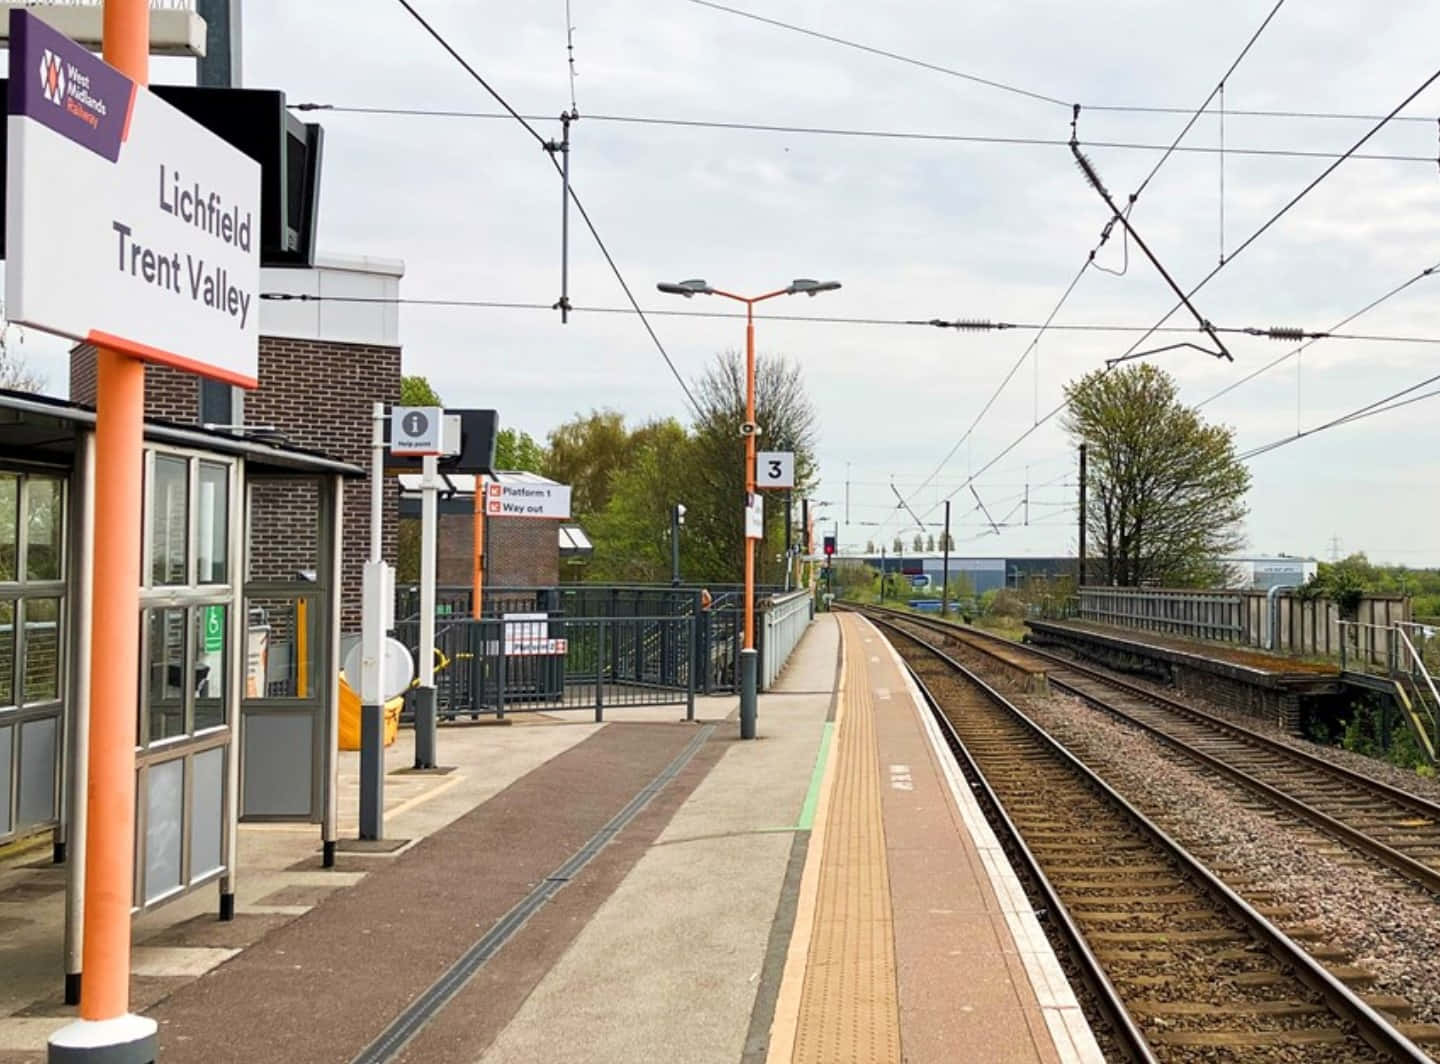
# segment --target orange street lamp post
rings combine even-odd
[[[657,287],[660,292],[692,298],[696,294],[721,296],[746,305],[746,408],[741,433],[745,440],[745,477],[747,510],[755,501],[756,437],[762,429],[756,423],[756,379],[753,314],[754,304],[783,295],[806,294],[813,297],[821,292],[837,290],[842,286],[836,281],[821,282],[808,279],[796,279],[787,287],[754,297],[746,297],[714,288],[702,280],[688,280],[677,283],[659,283]],[[744,638],[740,661],[740,718],[742,739],[755,739],[757,708],[757,654],[754,643],[754,540],[764,536],[753,536],[747,520],[744,555]]]

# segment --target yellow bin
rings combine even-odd
[[[340,750],[355,751],[360,749],[361,729],[361,702],[359,694],[350,686],[342,673],[340,681],[339,744]],[[399,728],[399,719],[403,704],[403,697],[396,697],[385,703],[383,717],[383,742],[387,747],[395,741]]]

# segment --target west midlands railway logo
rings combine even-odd
[[[62,105],[65,89],[65,79],[60,58],[46,48],[41,59],[40,72],[42,91],[44,98],[58,106]]]

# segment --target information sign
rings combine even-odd
[[[438,455],[443,453],[443,440],[445,421],[443,408],[435,407],[413,407],[397,406],[392,408],[391,419],[390,451],[397,455]]]
[[[485,486],[486,513],[490,516],[505,517],[566,519],[570,518],[571,486],[532,481],[486,481]]]
[[[747,539],[764,539],[763,497],[757,493],[748,496],[745,512],[745,535]]]

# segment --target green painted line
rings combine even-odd
[[[820,744],[806,797],[796,826],[797,830],[811,830],[819,798],[820,790],[831,744],[834,722],[825,722]]]

